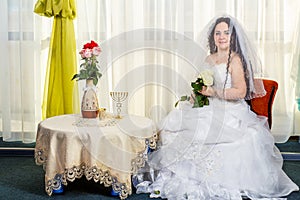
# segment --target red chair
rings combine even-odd
[[[273,80],[263,79],[263,81],[264,87],[266,91],[266,95],[262,97],[255,98],[248,101],[247,101],[252,111],[256,113],[257,115],[266,116],[268,119],[269,128],[271,129],[272,123],[272,107],[276,93],[278,89],[278,84],[277,82]]]

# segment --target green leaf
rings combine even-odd
[[[198,108],[199,106],[198,102],[195,101],[193,107],[194,108]]]
[[[87,63],[82,63],[80,66],[80,68],[85,68],[86,64]]]
[[[204,101],[204,105],[209,105],[209,99],[206,97]]]
[[[72,78],[71,80],[73,80],[79,77],[78,73],[77,75],[76,73]]]
[[[188,99],[187,95],[185,96],[181,96],[180,101],[184,101]]]
[[[80,80],[85,79],[89,78],[88,77],[88,74],[85,72],[83,72],[79,74],[79,78]]]
[[[194,88],[194,90],[199,91],[203,90],[202,89],[202,85],[198,83],[194,82],[191,84],[192,88]]]
[[[101,78],[102,77],[102,73],[101,73],[97,71],[96,74],[98,78]]]
[[[174,106],[177,107],[178,103],[181,101],[189,101],[190,100],[190,96],[184,95],[186,96],[181,96],[179,100],[176,102]]]
[[[98,78],[93,78],[93,82],[95,86],[96,86],[98,82]]]
[[[202,95],[199,91],[199,90],[193,90],[194,94],[197,95]],[[202,90],[200,90],[200,91],[201,91]]]
[[[158,190],[154,190],[154,194],[159,195],[160,193],[160,191]]]
[[[205,105],[209,105],[209,101],[207,97],[208,96],[205,96],[201,94],[197,95],[197,93],[194,100],[194,103],[193,108],[203,107]]]

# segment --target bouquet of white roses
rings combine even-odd
[[[212,86],[213,84],[213,72],[209,70],[205,70],[200,73],[195,82],[192,82],[191,85],[192,86],[194,95],[188,96],[187,95],[183,96],[175,103],[175,107],[178,105],[179,101],[190,101],[191,98],[193,98],[194,102],[193,108],[202,107],[205,105],[209,105],[209,101],[208,97],[200,93],[201,89],[202,91],[203,86]]]

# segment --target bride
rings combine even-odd
[[[181,107],[170,112],[160,125],[160,145],[158,149],[150,153],[147,164],[132,178],[138,193],[150,193],[150,197],[158,197],[170,199],[240,199],[244,198],[257,199],[270,198],[274,199],[286,196],[292,192],[299,190],[298,186],[289,179],[282,169],[283,160],[281,154],[274,144],[274,140],[269,130],[266,118],[257,115],[251,111],[245,100],[265,95],[265,91],[262,82],[253,78],[261,72],[260,63],[256,53],[238,22],[230,16],[223,16],[213,20],[207,28],[208,32],[208,45],[210,54],[205,60],[207,64],[214,73],[214,85],[206,87],[200,91],[203,95],[209,96],[209,105],[199,108],[193,108],[192,102],[181,103]]]

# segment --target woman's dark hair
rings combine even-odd
[[[230,37],[230,42],[229,53],[227,63],[226,73],[226,77],[223,90],[225,90],[225,87],[228,77],[229,68],[231,60],[231,56],[232,52],[235,52],[240,57],[243,67],[244,74],[247,88],[247,91],[246,96],[248,96],[250,92],[249,81],[247,81],[249,78],[249,73],[247,69],[247,65],[244,57],[241,50],[238,36],[237,36],[235,27],[231,23],[231,22],[230,18],[226,17],[221,17],[217,19],[211,32],[209,33],[208,42],[210,54],[212,54],[218,52],[218,50],[215,44],[214,37],[215,30],[216,26],[222,22],[224,22],[228,25],[229,29],[231,26],[232,28],[230,31],[231,36]]]

